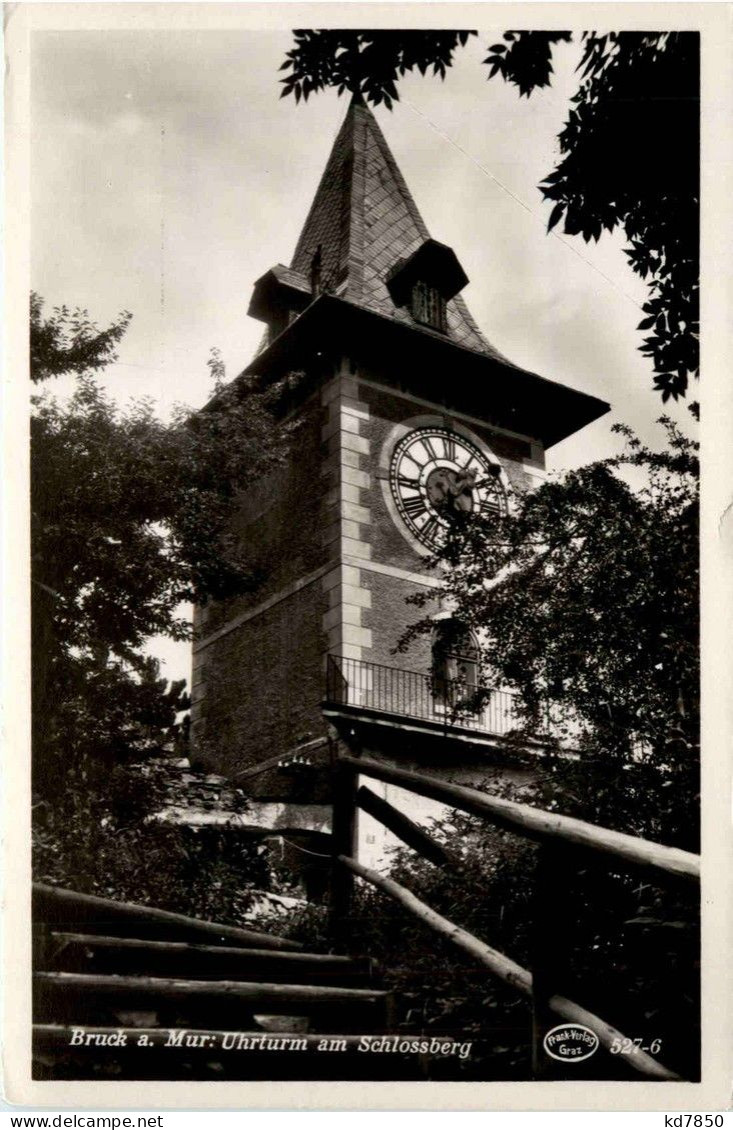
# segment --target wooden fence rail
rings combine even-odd
[[[365,786],[361,786],[356,795],[356,803],[361,810],[368,813],[410,847],[417,851],[422,857],[439,866],[458,872],[463,870],[460,859],[392,805]]]
[[[531,997],[533,990],[532,974],[512,960],[439,914],[403,886],[344,856],[339,856],[338,861],[352,872],[389,895],[429,927],[485,966],[495,975],[523,994]],[[628,1051],[621,1050],[618,1055],[647,1077],[672,1081],[681,1078],[637,1047],[615,1028],[575,1003],[560,995],[552,995],[547,1002],[549,1010],[565,1021],[583,1024],[592,1028],[598,1037],[600,1044],[610,1050],[614,1042],[622,1047],[631,1044]]]
[[[191,942],[225,938],[240,945],[287,951],[300,950],[302,946],[293,940],[226,924],[210,922],[140,904],[128,903],[60,888],[37,882],[32,885],[33,915],[36,922],[46,924],[49,928],[62,927],[66,923],[85,924],[89,931],[110,933],[110,926],[123,926],[135,930],[138,937],[156,937],[162,934],[169,939],[174,936]]]
[[[673,878],[695,882],[700,878],[700,861],[698,856],[686,851],[658,844],[579,820],[483,793],[474,789],[442,781],[425,774],[396,768],[371,759],[340,756],[338,762],[359,774],[375,778],[488,820],[495,825],[516,832],[526,838],[542,842],[558,841],[610,857],[619,864],[640,869],[666,882]]]
[[[433,910],[402,885],[360,864],[356,859],[356,808],[361,807],[427,860],[460,873],[461,861],[392,805],[357,783],[360,775],[371,777],[477,816],[540,844],[544,888],[536,892],[537,933],[547,927],[548,899],[556,883],[558,862],[589,854],[624,869],[640,869],[656,883],[675,881],[699,882],[700,858],[694,854],[443,781],[424,773],[400,769],[369,758],[338,755],[335,766],[338,785],[334,801],[334,911],[342,933],[353,893],[353,876],[357,876],[386,893],[434,931],[442,935],[533,1002],[533,1068],[540,1073],[542,1033],[547,1030],[546,1016],[553,1014],[570,1023],[583,1024],[595,1032],[601,1046],[613,1051],[647,1078],[671,1081],[681,1078],[626,1038],[611,1025],[553,990],[553,957],[535,944],[531,972]]]

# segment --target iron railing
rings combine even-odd
[[[516,694],[502,690],[487,690],[471,684],[466,679],[450,679],[437,674],[394,668],[371,662],[337,656],[328,656],[326,701],[331,704],[352,706],[413,719],[435,722],[445,726],[457,726],[494,735],[504,735],[522,726]]]

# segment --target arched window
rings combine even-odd
[[[452,709],[469,697],[478,688],[479,650],[474,634],[461,622],[453,617],[438,621],[434,630],[432,647],[433,681],[433,692],[436,705]]]

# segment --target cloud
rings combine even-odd
[[[553,326],[572,321],[586,305],[586,292],[576,287],[559,289],[545,299],[535,299],[531,305],[533,320],[536,326]]]
[[[140,114],[134,111],[129,111],[119,114],[114,117],[112,121],[112,129],[129,136],[132,136],[138,133],[148,124]]]

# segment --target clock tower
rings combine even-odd
[[[483,336],[461,296],[468,280],[453,249],[431,238],[371,110],[354,98],[338,135],[289,266],[275,265],[255,283],[248,313],[267,327],[262,345],[240,379],[285,380],[294,439],[286,463],[243,495],[235,535],[246,540],[264,579],[256,593],[196,610],[191,731],[196,757],[238,783],[272,813],[273,824],[326,829],[330,795],[329,750],[334,739],[413,764],[422,757],[438,771],[457,757],[480,764],[501,755],[501,735],[511,726],[509,699],[453,725],[450,706],[457,687],[471,684],[476,644],[435,600],[436,631],[399,655],[394,650],[415,612],[405,600],[413,593],[438,590],[426,560],[454,511],[503,512],[510,491],[530,488],[543,474],[545,450],[608,411],[606,403],[513,365]]]

